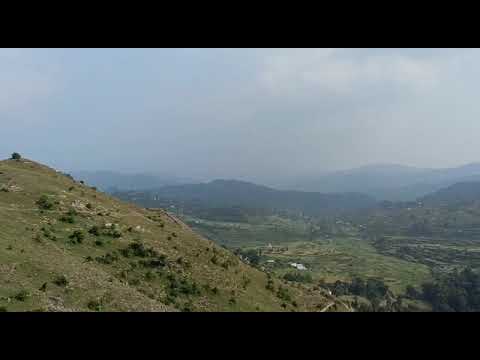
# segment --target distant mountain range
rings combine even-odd
[[[473,181],[471,182],[465,182],[457,183],[448,187],[439,190],[422,198],[421,197],[421,201],[428,205],[446,205],[444,204],[452,205],[465,203],[469,203],[475,201],[480,201],[480,181]]]
[[[104,191],[112,192],[119,191],[144,191],[172,185],[188,185],[187,188],[176,189],[172,188],[163,189],[162,193],[172,193],[181,192],[188,197],[193,194],[200,196],[208,195],[211,202],[213,196],[221,191],[235,191],[239,196],[238,200],[245,199],[246,194],[255,194],[254,198],[260,192],[260,199],[268,200],[267,204],[277,204],[263,195],[277,191],[282,191],[282,197],[291,197],[289,201],[299,198],[298,192],[310,193],[309,197],[318,195],[310,195],[320,193],[324,196],[328,194],[344,194],[342,199],[345,200],[345,193],[365,194],[378,200],[403,201],[411,201],[457,183],[480,181],[480,163],[472,163],[460,167],[440,169],[419,168],[393,164],[384,164],[370,165],[348,170],[339,171],[314,177],[302,177],[283,182],[281,186],[274,186],[277,190],[246,182],[233,180],[218,180],[205,184],[194,184],[195,180],[168,175],[157,175],[145,173],[135,174],[127,174],[109,171],[80,171],[71,173],[75,179],[86,181],[90,185],[95,186]],[[218,198],[226,199],[224,194]],[[324,203],[327,198],[323,197]]]
[[[480,181],[480,163],[472,163],[460,167],[440,169],[431,169],[389,164],[371,165],[349,170],[335,172],[314,178],[301,178],[291,182],[288,187],[296,190],[321,192],[325,193],[342,192],[361,192],[374,197],[379,200],[405,201],[412,200],[459,182]]]
[[[178,202],[199,203],[208,208],[237,207],[286,210],[304,213],[310,215],[318,215],[327,213],[363,209],[374,205],[377,201],[368,195],[357,193],[324,194],[315,192],[283,191],[247,182],[234,180],[215,180],[208,183],[165,186],[144,193],[118,194],[122,199],[136,201],[142,205],[152,207],[166,200],[172,200]]]
[[[142,190],[156,188],[160,186],[167,185],[181,184],[185,183],[192,182],[192,179],[186,179],[169,175],[156,175],[145,173],[131,174],[109,171],[77,171],[70,174],[76,179],[85,181],[89,185],[95,186],[103,191],[111,192],[121,190]]]

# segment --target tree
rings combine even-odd
[[[17,161],[21,159],[21,155],[19,153],[15,152],[13,154],[12,152],[11,159],[13,160],[17,160]]]

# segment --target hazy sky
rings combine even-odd
[[[480,51],[476,49],[0,49],[0,154],[6,157],[15,150],[31,158],[65,170],[95,170],[144,171],[205,178],[238,178],[260,181],[273,178],[314,173],[375,163],[396,163],[429,167],[447,167],[480,160]]]

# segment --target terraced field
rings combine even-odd
[[[419,285],[432,277],[429,267],[425,264],[400,258],[394,254],[382,253],[369,241],[360,238],[357,234],[337,236],[324,235],[320,237],[315,234],[311,236],[309,225],[299,220],[293,221],[284,218],[270,217],[262,221],[257,218],[248,223],[229,223],[206,221],[191,218],[187,221],[199,232],[218,243],[231,248],[239,247],[245,249],[263,250],[262,265],[280,276],[294,270],[290,263],[301,263],[305,265],[315,281],[320,279],[330,283],[339,280],[349,280],[357,276],[365,278],[380,278],[396,293],[402,293],[407,285]],[[278,252],[268,252],[268,244],[284,249]],[[274,264],[267,260],[275,260]]]

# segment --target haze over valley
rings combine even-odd
[[[474,49],[177,49],[0,49],[0,122],[2,126],[0,151],[0,312],[34,311],[59,312],[252,312],[480,312],[480,129],[478,93],[480,50]]]

